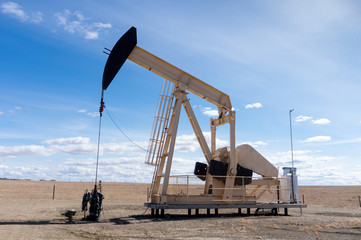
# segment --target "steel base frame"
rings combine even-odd
[[[274,215],[278,215],[279,209],[282,208],[284,209],[284,215],[288,217],[288,208],[299,208],[302,212],[302,208],[306,208],[307,206],[306,204],[296,203],[267,203],[245,204],[166,204],[148,203],[144,203],[145,207],[151,208],[151,216],[159,216],[164,217],[166,209],[187,209],[190,217],[193,208],[195,211],[195,215],[199,215],[199,209],[207,209],[207,215],[210,215],[210,210],[214,208],[215,215],[218,215],[218,209],[238,209],[239,216],[242,212],[241,211],[242,208],[247,209],[247,215],[251,215],[251,209],[255,209],[255,216],[262,210],[267,209],[271,209]]]

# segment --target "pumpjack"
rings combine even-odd
[[[154,166],[154,173],[148,193],[148,202],[144,204],[152,209],[152,214],[160,209],[164,214],[164,209],[212,209],[225,208],[264,208],[275,209],[296,207],[301,208],[307,206],[298,202],[297,177],[294,170],[291,177],[287,175],[278,178],[278,169],[251,146],[244,144],[236,147],[235,138],[235,127],[236,115],[228,95],[184,71],[143,49],[137,45],[137,33],[135,27],[131,27],[118,41],[110,52],[104,69],[102,85],[102,104],[104,92],[107,88],[127,59],[164,78],[164,80],[151,135],[145,163]],[[194,171],[194,175],[170,176],[181,110],[182,105],[187,115],[205,158],[205,162],[197,162]],[[218,118],[210,118],[211,142],[209,147],[187,96],[190,92],[215,105],[218,109]],[[229,124],[229,147],[216,148],[216,130],[218,126]],[[273,196],[272,201],[262,202],[266,194]],[[259,174],[258,178],[253,177],[253,173]]]

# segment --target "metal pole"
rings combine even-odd
[[[98,169],[99,156],[100,150],[100,145],[101,129],[102,116],[102,112],[104,107],[103,96],[104,98],[104,90],[102,90],[101,97],[100,107],[99,112],[100,113],[99,124],[98,140],[97,153],[96,166],[95,183],[95,190],[97,187],[97,185]]]
[[[294,110],[295,109],[291,109],[290,111],[289,109],[289,113],[290,127],[290,133],[291,149],[291,154],[292,164],[292,168],[294,167],[293,152],[293,141],[292,137],[293,139],[292,132],[292,121],[291,114]]]
[[[291,114],[294,110],[295,109],[290,109],[292,110],[289,110],[290,129],[290,133],[291,149],[291,157],[292,163],[291,178],[291,182],[292,198],[292,203],[296,202],[295,201],[294,188],[293,184],[294,182],[294,167],[293,150],[293,144],[292,127],[292,119]]]

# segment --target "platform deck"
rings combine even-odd
[[[234,208],[256,208],[263,209],[284,208],[306,208],[308,204],[294,203],[267,203],[245,204],[164,204],[148,203],[144,203],[144,206],[147,207],[154,209],[213,209]]]

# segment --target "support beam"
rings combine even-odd
[[[166,198],[169,181],[170,174],[175,145],[177,132],[178,128],[180,113],[181,108],[181,104],[184,100],[184,94],[177,92],[175,92],[176,102],[176,104],[173,111],[174,111],[174,120],[172,128],[170,143],[168,151],[168,155],[165,172],[164,176],[161,200],[161,202],[166,202]]]
[[[211,119],[211,149],[212,159],[215,154],[216,150],[216,127],[217,126],[213,125],[213,119]]]
[[[230,161],[229,168],[230,166],[229,173],[232,175],[236,175],[237,169],[237,162],[235,150],[235,111],[231,111],[229,114],[230,118]]]
[[[209,164],[211,159],[212,159],[212,156],[202,131],[196,118],[188,99],[185,96],[185,101],[183,102],[183,106],[186,112],[193,129],[199,143],[201,147],[203,153],[206,159],[208,164]]]
[[[230,133],[230,157],[228,166],[227,179],[226,177],[225,187],[223,195],[223,200],[228,201],[232,199],[233,195],[233,191],[234,187],[235,177],[237,173],[237,160],[235,156],[235,113],[236,112],[233,111],[229,112]]]
[[[139,47],[135,46],[128,59],[149,70],[166,79],[176,84],[184,84],[187,90],[200,97],[218,106],[218,107],[224,114],[229,111],[231,111],[232,107],[229,96],[208,84],[161,59]]]
[[[227,116],[224,116],[220,118],[217,119],[211,118],[211,126],[217,127],[225,124],[230,122],[230,115],[225,115]]]

